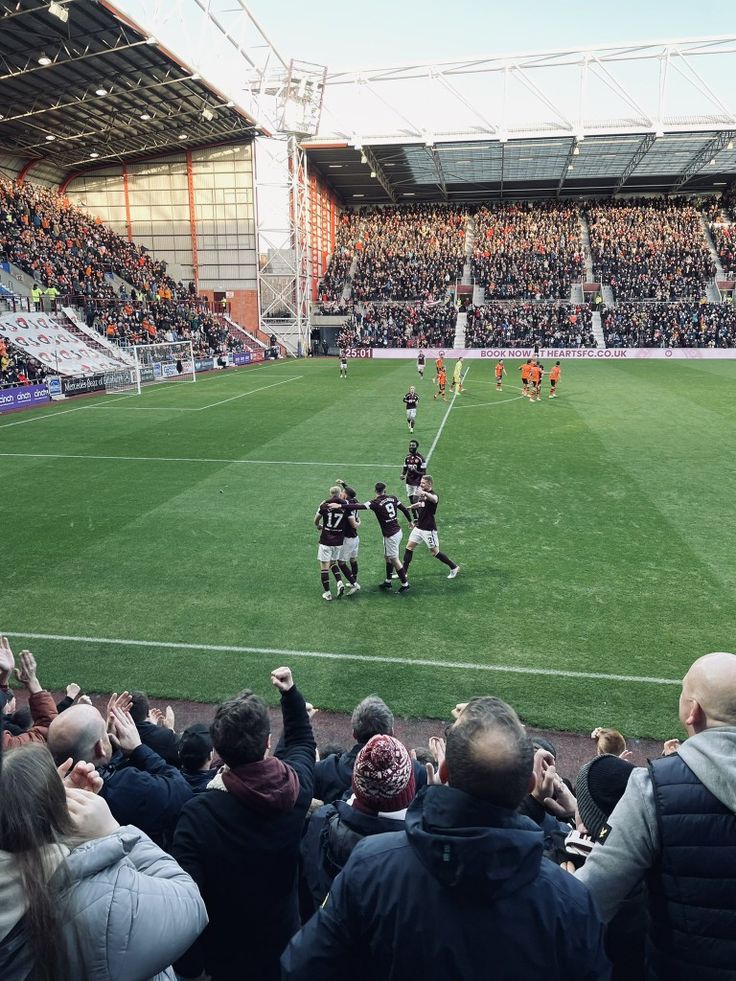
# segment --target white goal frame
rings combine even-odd
[[[143,385],[161,383],[167,381],[196,382],[197,376],[193,348],[191,340],[172,342],[165,342],[143,345],[133,345],[132,349],[135,360],[135,377],[137,392],[140,396]],[[184,370],[180,375],[176,370],[176,364],[180,360]]]

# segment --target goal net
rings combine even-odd
[[[131,349],[135,359],[135,366],[130,369],[130,378],[126,377],[126,373],[120,372],[120,386],[116,388],[114,379],[109,380],[114,384],[106,384],[107,392],[129,390],[134,387],[140,395],[142,386],[167,382],[196,382],[195,360],[191,341],[180,341],[146,345],[134,345]]]

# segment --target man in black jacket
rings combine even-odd
[[[179,763],[179,741],[173,729],[173,713],[170,707],[166,710],[171,719],[171,727],[165,723],[157,724],[152,718],[150,705],[147,695],[140,691],[133,691],[131,695],[132,702],[130,713],[136,725],[142,742],[160,756],[171,766],[178,767]],[[158,716],[162,717],[159,711]]]
[[[340,799],[351,786],[354,765],[359,752],[374,735],[393,735],[394,715],[384,701],[376,695],[371,695],[362,700],[352,713],[351,721],[355,743],[351,749],[338,757],[331,755],[317,763],[314,769],[314,798],[328,804]],[[413,765],[417,790],[426,784],[426,772],[424,767],[415,761]]]
[[[603,950],[603,928],[588,892],[566,872],[543,858],[543,833],[533,821],[517,814],[517,807],[534,783],[532,744],[514,711],[498,698],[472,698],[448,732],[446,755],[438,771],[446,785],[428,785],[407,808],[405,832],[369,836],[357,844],[322,907],[292,940],[282,958],[283,981],[341,981],[357,977],[364,981],[387,981],[418,977],[424,981],[544,979],[548,981],[608,981],[611,969]]]
[[[142,743],[136,727],[128,711],[121,706],[128,705],[129,696],[124,692],[120,698],[113,696],[108,707],[110,734],[106,730],[105,721],[99,711],[91,705],[75,705],[54,719],[49,729],[48,745],[58,765],[71,758],[75,764],[81,760],[94,763],[104,781],[100,795],[106,800],[115,819],[122,825],[134,824],[164,848],[169,843],[181,808],[192,796],[192,790],[177,768],[166,764],[160,756]]]
[[[172,854],[197,883],[207,908],[210,923],[199,940],[177,965],[178,974],[195,978],[203,969],[216,981],[251,978],[261,981],[278,981],[280,954],[299,926],[296,883],[300,839],[307,810],[311,802],[316,745],[304,698],[294,685],[291,669],[283,667],[271,672],[271,681],[280,692],[284,731],[276,754],[270,755],[270,720],[265,702],[249,690],[219,705],[211,729],[214,748],[226,765],[217,777],[183,809],[175,832]]]

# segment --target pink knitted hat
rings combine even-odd
[[[414,797],[416,790],[413,763],[407,749],[396,739],[390,735],[380,734],[372,737],[360,751],[354,765],[352,785],[357,803],[367,810],[373,812],[394,812],[406,808]]]

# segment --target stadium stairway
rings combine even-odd
[[[464,348],[467,323],[467,312],[459,312],[457,316],[454,341],[453,342],[453,348]]]
[[[269,345],[247,330],[232,319],[229,315],[225,314],[222,318],[228,327],[230,335],[240,342],[246,342],[252,346],[266,350]]]
[[[473,294],[472,301],[475,306],[482,306],[485,302],[485,289],[482,285],[474,284],[473,289]]]
[[[353,257],[342,294],[342,299],[345,303],[350,300],[352,293],[352,284],[357,269],[358,261],[358,257],[356,253]]]
[[[472,281],[471,275],[471,261],[474,249],[476,236],[476,228],[475,221],[473,216],[469,216],[466,224],[465,247],[465,260],[461,283],[465,286],[470,286]]]
[[[606,346],[605,339],[602,327],[602,321],[600,312],[592,312],[591,319],[591,329],[598,348],[605,348]]]
[[[593,282],[593,267],[589,228],[586,217],[582,211],[579,211],[579,218],[581,233],[581,238],[583,249],[586,282]]]
[[[582,305],[584,302],[584,293],[582,284],[578,283],[573,283],[571,287],[570,302],[574,305]]]
[[[4,260],[0,268],[0,283],[16,295],[27,297],[31,297],[34,284],[34,279],[16,265]]]
[[[613,292],[610,286],[611,285],[601,284],[601,293],[605,307],[615,307],[615,300]]]
[[[119,345],[111,341],[93,329],[88,327],[73,307],[61,307],[63,317],[59,317],[61,324],[68,332],[77,337],[88,347],[94,350],[100,351],[110,357],[120,361],[122,365],[129,366],[135,365],[135,357]]]
[[[117,295],[119,294],[122,287],[124,287],[129,297],[134,287],[132,284],[113,272],[109,271],[104,274],[107,281],[112,287]],[[136,294],[140,291],[136,290]]]
[[[710,253],[716,268],[716,279],[725,279],[725,273],[719,255],[712,237],[708,223],[702,213],[699,214],[700,220],[705,240]]]

